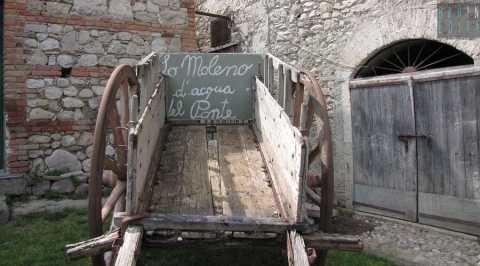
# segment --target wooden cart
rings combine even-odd
[[[257,242],[261,244],[286,242],[290,265],[309,265],[306,246],[317,249],[317,259],[322,265],[328,248],[360,249],[362,244],[356,239],[328,234],[333,205],[332,144],[325,98],[315,79],[310,75],[282,62],[271,55],[245,54],[159,54],[152,53],[138,63],[135,70],[127,65],[118,66],[111,75],[102,98],[96,123],[89,189],[89,228],[92,239],[65,247],[69,259],[92,255],[93,265],[134,265],[142,243],[157,247],[233,242],[238,244]],[[102,205],[102,194],[105,186],[114,188]],[[111,216],[111,226],[106,234],[102,229]]]

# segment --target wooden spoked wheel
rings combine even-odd
[[[127,65],[119,65],[112,73],[105,88],[99,107],[95,128],[93,149],[89,182],[89,195],[88,216],[89,234],[91,238],[99,236],[103,234],[103,224],[107,220],[110,213],[125,210],[125,194],[127,171],[126,163],[127,161],[127,142],[129,115],[129,109],[131,96],[138,94],[138,82],[133,68]],[[102,196],[103,184],[114,188],[102,207]],[[102,255],[99,255],[92,258],[92,262],[94,266],[106,265]],[[105,150],[112,151],[113,147],[113,153]]]

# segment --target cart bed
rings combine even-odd
[[[150,211],[154,213],[237,216],[252,218],[265,218],[278,217],[279,211],[275,202],[274,195],[266,168],[253,131],[247,125],[218,125],[216,126],[172,126],[167,138],[161,158],[161,166],[157,172],[154,182]]]

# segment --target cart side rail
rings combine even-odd
[[[166,82],[164,77],[160,71],[160,64],[159,55],[152,53],[140,61],[136,67],[137,76],[140,86],[140,92],[137,99],[130,107],[131,117],[137,119],[132,121],[129,126],[129,147],[127,191],[127,211],[131,214],[144,212],[148,202],[149,198],[148,188],[151,187],[152,178],[158,167],[157,162],[160,155],[162,138],[166,131],[165,122],[166,98]]]
[[[334,194],[333,163],[331,129],[328,114],[326,98],[314,76],[308,72],[284,62],[271,54],[266,54],[260,71],[260,78],[257,82],[264,86],[267,90],[277,95],[276,100],[293,126],[299,129],[308,144],[308,149],[306,157],[304,170],[301,177],[298,181],[298,204],[292,208],[293,212],[291,215],[301,221],[303,217],[307,216],[304,204],[306,196],[310,197],[320,208],[320,229],[325,232],[329,232],[329,222],[332,214]],[[320,165],[322,169],[309,169],[312,164]],[[321,189],[320,195],[317,194],[316,189]]]

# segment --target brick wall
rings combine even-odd
[[[56,184],[37,178],[52,170],[56,162],[68,159],[76,176],[83,175],[89,171],[93,128],[99,101],[108,76],[115,66],[123,63],[132,64],[152,51],[166,52],[192,51],[197,50],[195,34],[195,6],[192,0],[4,0],[4,92],[6,127],[6,175],[0,179],[16,177],[16,182],[22,184],[27,192],[42,194],[43,190],[38,192],[39,183],[47,189]],[[6,188],[1,190],[0,194],[9,192]]]

